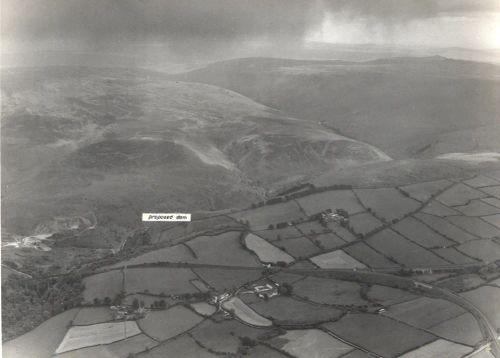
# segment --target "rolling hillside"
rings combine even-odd
[[[171,81],[156,72],[116,69],[55,68],[3,70],[2,78],[2,130],[3,174],[2,189],[4,212],[2,225],[7,231],[23,235],[34,235],[37,227],[51,227],[56,217],[86,217],[94,213],[98,227],[109,225],[132,228],[139,226],[139,213],[159,210],[185,210],[189,212],[243,206],[264,196],[268,190],[301,179],[306,179],[330,169],[389,159],[384,153],[369,145],[339,135],[331,130],[310,122],[297,119],[253,101],[234,92],[209,85]]]
[[[315,123],[319,122],[345,135],[372,144],[397,159],[444,154],[453,145],[447,141],[454,141],[452,132],[467,131],[473,139],[462,143],[465,149],[459,150],[454,146],[453,151],[465,151],[474,150],[474,143],[487,139],[484,128],[497,125],[500,99],[499,67],[489,64],[447,59],[439,56],[418,58],[393,58],[362,62],[328,61],[306,61],[260,58],[239,59],[216,63],[197,70],[174,76],[179,79],[214,84],[240,93],[268,106],[282,110],[289,114]],[[488,140],[490,150],[500,151],[499,143]],[[425,153],[432,146],[432,150]]]

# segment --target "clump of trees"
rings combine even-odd
[[[71,308],[79,306],[82,301],[82,294],[84,287],[81,276],[77,273],[72,273],[67,275],[56,277],[38,277],[28,278],[11,275],[7,279],[2,285],[2,318],[3,322],[2,326],[3,340],[7,340],[22,334],[34,328],[49,318]]]

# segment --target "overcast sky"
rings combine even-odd
[[[226,52],[228,57],[240,53],[251,53],[260,49],[273,49],[277,51],[281,47],[301,47],[313,42],[355,44],[366,43],[385,45],[437,47],[469,47],[487,49],[500,48],[500,0],[2,0],[2,30],[3,52],[13,52],[31,49],[67,49],[77,51],[119,51],[125,48],[147,48],[149,52],[156,47],[161,52],[168,51],[182,55],[199,54],[214,52]]]

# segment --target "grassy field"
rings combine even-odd
[[[415,217],[436,231],[447,237],[452,239],[457,242],[462,243],[472,240],[476,240],[476,237],[469,233],[452,224],[446,220],[441,218],[437,216],[431,215],[424,213],[416,213]]]
[[[350,225],[356,233],[365,234],[377,228],[382,227],[383,223],[371,214],[367,212],[363,212],[349,217],[349,223]]]
[[[183,245],[174,245],[176,246],[168,247],[152,251],[138,256],[125,261],[122,261],[109,267],[121,267],[127,265],[134,265],[147,263],[162,262],[192,262],[196,261],[189,249]]]
[[[312,237],[319,234],[327,232],[331,231],[330,230],[321,225],[318,221],[308,221],[310,222],[306,222],[296,225],[296,228],[302,232],[304,234]]]
[[[83,294],[84,302],[92,302],[96,298],[100,299],[101,301],[106,297],[113,299],[117,294],[121,292],[123,288],[122,286],[123,278],[121,270],[115,270],[102,273],[87,277],[83,280],[85,287]]]
[[[329,209],[333,210],[338,209],[345,209],[350,215],[364,211],[364,208],[359,203],[351,190],[334,190],[331,191],[314,194],[299,198],[297,200],[300,205],[309,216]]]
[[[418,297],[406,291],[390,287],[378,285],[373,285],[375,286],[371,286],[368,292],[368,296],[369,300],[380,304],[386,306],[388,306],[403,302],[412,300]]]
[[[483,338],[479,327],[474,317],[470,313],[466,313],[428,328],[428,330],[438,336],[458,342],[467,345],[473,346],[479,342]]]
[[[148,292],[154,294],[164,293],[168,295],[172,294],[173,295],[198,292],[195,286],[191,284],[190,280],[196,279],[197,277],[190,269],[184,268],[139,268],[135,269],[127,269],[124,271],[125,279],[125,293],[131,293]]]
[[[86,326],[74,326],[69,329],[56,351],[56,353],[60,353],[77,349],[115,342],[141,333],[141,332],[135,321],[129,321],[125,322],[115,322],[103,323]]]
[[[412,326],[425,329],[436,325],[449,319],[459,316],[465,312],[462,308],[447,301],[439,299],[434,299],[425,297],[421,297],[414,300],[401,303],[392,306],[383,314],[396,320],[404,322]]]
[[[446,261],[433,254],[433,253],[407,240],[392,230],[388,229],[385,229],[366,240],[370,245],[387,256],[392,257],[398,262],[409,266],[432,265],[439,265],[448,264]]]
[[[107,307],[82,307],[78,312],[72,323],[75,325],[86,325],[100,323],[109,321],[113,320],[112,311]]]
[[[475,188],[479,188],[482,187],[499,185],[500,183],[496,180],[487,176],[481,175],[477,175],[477,176],[471,179],[462,181],[465,184],[471,186]]]
[[[471,290],[485,283],[486,281],[476,274],[466,274],[454,276],[437,281],[435,284],[441,287],[455,292],[459,292]]]
[[[481,188],[481,191],[486,193],[499,199],[500,199],[500,186],[493,186],[489,187]]]
[[[452,183],[447,180],[436,180],[438,181],[423,182],[409,185],[401,187],[402,190],[407,193],[413,198],[422,202],[428,201],[431,197],[447,187]]]
[[[413,199],[403,196],[398,190],[391,188],[382,188],[378,189],[358,189],[354,191],[358,195],[365,208],[371,208],[376,215],[390,221],[397,218],[400,219],[407,213],[411,212],[417,209],[420,204]]]
[[[262,238],[250,233],[245,238],[245,243],[248,249],[253,251],[258,256],[260,261],[264,263],[276,263],[279,261],[290,263],[294,261],[294,258],[285,252],[276,247],[277,246],[272,245]]]
[[[468,353],[472,351],[472,348],[466,346],[451,342],[441,339],[433,342],[402,355],[401,358],[412,358],[431,357],[450,358],[461,357]]]
[[[331,229],[334,233],[345,241],[347,242],[351,242],[356,240],[357,238],[350,232],[348,230],[337,223],[328,223],[327,225],[329,229]]]
[[[235,320],[228,320],[217,322],[208,320],[203,322],[191,332],[193,338],[203,346],[213,351],[221,353],[232,354],[236,353],[240,345],[240,341],[239,337],[249,337],[253,339],[269,330],[266,329],[250,327]]]
[[[441,248],[437,249],[434,249],[433,252],[442,257],[448,261],[453,263],[456,264],[467,264],[477,262],[477,261],[465,255],[454,248]]]
[[[473,217],[457,216],[453,216],[447,218],[450,222],[468,232],[474,235],[479,238],[492,238],[500,236],[500,229],[484,221],[481,218]]]
[[[361,242],[344,248],[343,250],[348,254],[357,260],[372,268],[389,267],[399,266],[391,261],[389,259],[375,251],[363,242]]]
[[[148,352],[139,354],[137,358],[160,358],[171,357],[194,358],[217,358],[218,356],[214,354],[210,353],[206,350],[198,345],[195,340],[190,337],[186,335],[184,335],[173,340],[160,345],[149,351]]]
[[[313,257],[310,260],[317,265],[322,268],[365,268],[366,266],[350,256],[341,250],[336,250],[338,251],[334,251]]]
[[[190,305],[197,313],[203,316],[210,316],[216,312],[216,307],[205,302],[197,302],[199,303],[194,303]]]
[[[323,331],[316,329],[311,329],[307,330],[297,330],[289,331],[285,334],[274,339],[272,343],[280,349],[285,351],[295,357],[302,358],[309,358],[313,357],[318,358],[338,358],[353,350],[353,348],[345,343],[338,340]]]
[[[466,185],[462,183],[458,183],[441,194],[437,196],[437,200],[444,204],[448,206],[466,205],[470,200],[477,199],[489,196],[480,191]]]
[[[155,347],[158,343],[149,337],[144,334],[140,334],[133,337],[128,338],[124,340],[116,342],[106,346],[106,347],[110,352],[118,357],[127,357],[131,353],[135,354],[146,350]]]
[[[235,289],[246,283],[253,281],[257,279],[261,276],[262,272],[257,270],[233,270],[205,268],[199,268],[194,270],[203,280],[205,282],[219,291],[230,289]]]
[[[273,205],[268,205],[254,209],[231,214],[232,217],[239,220],[249,221],[250,225],[253,230],[266,230],[270,224],[275,225],[281,222],[287,222],[304,217],[304,215],[294,200],[286,202]]]
[[[492,215],[500,213],[500,209],[495,206],[490,205],[483,201],[475,199],[476,200],[472,200],[465,205],[461,206],[455,206],[454,208],[459,211],[464,215],[469,216],[485,216]]]
[[[247,353],[246,357],[249,358],[287,358],[287,356],[275,350],[263,345],[258,345],[254,347]]]
[[[234,314],[241,320],[250,325],[260,327],[267,327],[272,325],[272,322],[266,318],[261,316],[237,297],[234,297],[224,302],[222,305],[224,309],[234,311]]]
[[[201,322],[202,318],[185,307],[180,306],[176,306],[167,310],[155,311],[150,311],[145,318],[138,321],[139,326],[146,334],[155,339],[161,341],[171,338],[184,332],[190,329],[197,324]]]
[[[270,241],[274,241],[280,239],[296,238],[302,236],[302,234],[293,226],[287,226],[287,227],[280,229],[267,230],[263,230],[255,231],[256,234],[261,237],[265,239]]]
[[[418,244],[427,248],[440,247],[453,245],[455,242],[451,241],[440,235],[421,222],[411,217],[407,217],[393,226],[394,231],[395,230],[405,237]]]
[[[281,240],[273,242],[276,246],[280,248],[284,251],[290,254],[294,257],[298,259],[308,257],[315,254],[319,253],[321,250],[317,246],[313,244],[313,242],[305,237],[300,237],[293,239]]]
[[[487,316],[495,328],[500,329],[500,288],[489,286],[484,286],[477,289],[467,292],[461,293],[461,297],[462,296],[473,303],[477,307]]]
[[[346,244],[346,242],[340,238],[340,237],[333,233],[327,233],[323,234],[320,234],[314,237],[314,241],[318,244],[319,242],[320,247],[324,248],[325,250],[329,250],[342,246]]]
[[[193,249],[197,257],[197,262],[210,264],[252,266],[261,266],[257,259],[243,248],[240,242],[240,232],[228,232],[214,236],[200,236],[186,243],[187,245]]]
[[[406,351],[419,347],[436,339],[436,337],[426,332],[419,330],[385,317],[379,315],[367,314],[350,314],[340,319],[339,321],[325,324],[324,327],[347,341],[354,343],[366,349],[384,357],[395,357]]]
[[[500,214],[495,214],[497,215],[492,215],[483,217],[482,219],[495,226],[500,229]]]
[[[266,301],[259,299],[252,300],[253,302],[248,304],[261,315],[270,319],[278,325],[290,325],[311,324],[333,320],[334,320],[340,317],[342,313],[341,311],[333,308],[309,304],[289,297],[279,296]],[[247,300],[246,296],[243,296],[243,300]]]
[[[9,341],[3,343],[2,348],[2,356],[6,358],[48,358],[52,356],[68,330],[68,326],[77,314],[78,310],[75,308],[62,313],[49,319],[33,330],[21,336]]]
[[[293,291],[295,295],[305,298],[314,302],[336,305],[364,305],[368,303],[360,297],[360,285],[353,282],[330,279],[325,279],[313,277],[306,277],[305,279],[298,282],[293,285],[294,289]]]
[[[431,200],[420,212],[424,213],[437,216],[439,217],[443,217],[455,215],[460,215],[460,212],[457,211],[443,204],[436,200]]]
[[[493,262],[500,257],[500,245],[496,243],[491,240],[479,240],[477,241],[471,241],[458,246],[458,250],[468,255],[476,258],[483,261],[488,262]]]

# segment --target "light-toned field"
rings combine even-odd
[[[185,268],[167,268],[155,267],[153,268],[147,268],[127,269],[124,271],[125,281],[125,289],[126,293],[132,293],[147,292],[155,294],[165,293],[166,295],[172,294],[176,295],[178,294],[199,292],[189,281],[197,278],[195,274],[189,269]]]
[[[199,314],[203,316],[210,316],[216,312],[216,307],[205,302],[197,302],[199,303],[195,303],[191,304],[191,307]]]
[[[230,289],[236,289],[246,283],[252,282],[260,277],[262,273],[260,270],[234,270],[205,268],[195,269],[194,270],[204,281],[214,288],[219,291]]]
[[[68,325],[73,320],[79,310],[76,308],[64,312],[49,319],[34,329],[23,335],[12,340],[2,343],[2,356],[5,358],[47,358],[52,357],[56,349],[68,330]]]
[[[487,187],[481,188],[481,191],[486,193],[490,195],[500,199],[500,186],[489,186],[491,187]]]
[[[371,314],[348,314],[338,321],[325,324],[323,326],[340,337],[348,341],[356,344],[383,357],[395,357],[403,353],[421,346],[435,340],[436,337],[424,331],[416,329],[383,316]]]
[[[97,346],[94,346],[66,352],[59,354],[55,355],[55,357],[60,358],[85,358],[89,357],[102,358],[116,358],[116,356],[110,351],[106,345],[101,345]]]
[[[422,358],[429,357],[452,358],[461,357],[468,353],[472,351],[472,348],[470,347],[447,341],[442,339],[433,342],[402,355],[401,358]]]
[[[393,267],[398,265],[391,261],[389,259],[375,251],[364,243],[362,242],[343,248],[343,250],[348,254],[359,261],[372,268],[376,268]]]
[[[500,329],[500,288],[489,286],[484,286],[474,290],[466,292],[459,294],[473,303],[477,307],[487,316],[495,328]]]
[[[278,348],[285,351],[295,357],[302,358],[309,358],[313,357],[318,358],[338,358],[353,350],[353,348],[345,343],[318,329],[310,329],[308,330],[295,330],[289,331],[285,334],[274,339],[274,344],[277,344]]]
[[[255,231],[256,234],[261,237],[265,239],[270,241],[274,241],[280,239],[296,238],[302,236],[302,234],[297,230],[295,226],[287,226],[287,227],[280,229],[267,230],[263,230]]]
[[[83,293],[83,297],[85,302],[92,302],[96,297],[102,301],[106,296],[113,300],[116,295],[122,291],[123,287],[122,288],[123,278],[121,270],[115,270],[101,273],[84,278],[83,282],[85,286],[85,289]]]
[[[195,340],[187,335],[183,335],[173,340],[160,345],[145,353],[138,354],[138,358],[163,358],[167,357],[190,358],[217,358],[218,356],[209,352],[198,345]]]
[[[492,238],[500,236],[500,229],[484,221],[480,218],[475,217],[453,216],[447,218],[450,222],[468,232],[480,238]]]
[[[436,325],[449,319],[459,316],[465,312],[462,308],[450,302],[444,300],[425,297],[420,297],[414,300],[401,303],[391,306],[387,311],[383,313],[384,315],[406,323],[412,326],[425,329]]]
[[[367,212],[363,212],[365,213],[360,213],[349,217],[349,225],[353,228],[356,233],[366,234],[374,229],[381,227],[384,224],[380,220],[376,219],[373,215]]]
[[[253,339],[269,330],[266,329],[250,327],[241,323],[236,320],[225,320],[220,322],[216,322],[209,320],[203,322],[191,332],[193,338],[206,348],[219,353],[232,354],[236,353],[241,343],[239,337],[248,337]]]
[[[333,210],[338,209],[344,209],[350,214],[352,214],[364,211],[364,208],[359,203],[351,190],[334,190],[310,195],[296,199],[300,205],[309,216],[329,209]]]
[[[233,311],[236,316],[241,320],[253,326],[264,327],[271,326],[272,322],[266,318],[261,316],[258,314],[237,297],[233,297],[222,304],[224,309]]]
[[[140,334],[133,337],[128,338],[124,340],[116,342],[106,346],[109,351],[118,357],[128,357],[130,353],[135,354],[146,350],[155,347],[158,343],[149,337],[144,334]]]
[[[500,213],[500,209],[495,206],[490,205],[485,202],[481,200],[472,200],[468,203],[466,205],[453,207],[460,212],[464,215],[469,216],[484,216],[496,214]]]
[[[333,233],[324,233],[326,234],[322,234],[318,235],[314,238],[315,242],[319,242],[320,245],[326,250],[328,250],[336,248],[342,246],[346,244],[346,242],[340,238],[340,237]]]
[[[500,183],[496,180],[487,176],[481,175],[479,175],[471,179],[462,182],[470,186],[477,188],[488,186],[492,186],[499,185]]]
[[[229,215],[238,220],[245,220],[249,221],[250,225],[253,230],[266,230],[270,224],[276,226],[277,223],[284,222],[289,222],[303,217],[304,215],[294,200],[286,202],[273,205],[269,205],[241,212],[231,214]]]
[[[427,248],[447,246],[453,245],[455,243],[449,240],[438,234],[427,226],[421,222],[411,217],[407,217],[393,226],[393,229],[412,241],[418,244]]]
[[[369,299],[382,305],[387,306],[415,299],[418,297],[406,291],[390,287],[378,285],[375,285],[369,288],[368,295]]]
[[[162,341],[171,338],[188,330],[200,322],[203,318],[194,313],[190,310],[181,306],[176,306],[167,310],[155,311],[150,311],[145,318],[138,321],[140,328],[148,335],[159,341]]]
[[[312,241],[305,237],[299,237],[299,238],[283,240],[273,242],[276,246],[280,248],[284,251],[290,254],[294,257],[298,259],[308,257],[318,253],[321,251],[318,247],[314,245]]]
[[[135,321],[127,321],[125,322],[113,322],[84,326],[74,326],[69,329],[56,351],[56,353],[60,353],[77,349],[115,342],[141,333],[141,332]]]
[[[429,200],[431,197],[447,187],[452,183],[447,180],[436,180],[438,181],[425,182],[408,185],[400,188],[407,193],[413,198],[423,202]]]
[[[495,226],[498,228],[500,228],[500,214],[495,214],[497,215],[484,216],[482,219]]]
[[[465,255],[454,248],[441,248],[437,249],[434,249],[433,252],[442,257],[448,261],[453,263],[456,264],[467,264],[477,262],[477,261]]]
[[[457,211],[443,204],[436,200],[433,200],[427,204],[421,211],[422,212],[430,215],[434,215],[439,217],[443,217],[455,215],[460,215],[460,212]]]
[[[260,266],[260,264],[254,256],[243,248],[240,242],[240,232],[235,232],[233,231],[214,236],[200,236],[186,243],[195,251],[197,258],[197,262],[201,263],[227,265],[244,266]]]
[[[367,208],[371,208],[376,215],[384,218],[388,221],[398,218],[402,218],[406,214],[419,208],[420,203],[410,198],[403,196],[398,190],[391,188],[381,188],[379,189],[359,189],[355,190],[356,193],[365,207]]]
[[[344,281],[332,279],[327,279],[312,277],[306,277],[305,279],[297,282],[293,285],[293,291],[295,295],[302,297],[314,302],[335,305],[364,305],[368,303],[360,297],[360,285],[354,282]]]
[[[72,323],[75,325],[86,325],[100,323],[109,321],[113,320],[112,311],[107,307],[82,307],[78,312]]]
[[[436,231],[449,238],[457,242],[462,243],[472,240],[477,238],[471,234],[452,224],[446,220],[436,216],[423,213],[416,213],[414,216],[418,219]]]
[[[285,355],[276,350],[275,350],[263,345],[257,345],[250,350],[245,357],[250,358],[288,358]]]
[[[168,247],[152,251],[138,256],[125,261],[122,261],[109,267],[121,267],[127,265],[134,265],[147,263],[162,262],[192,262],[196,261],[189,249],[183,245],[174,245],[176,246]]]
[[[294,258],[285,252],[276,247],[277,246],[272,245],[265,240],[251,233],[245,237],[245,243],[248,249],[252,250],[258,256],[260,261],[264,263],[276,263],[279,261],[290,263],[294,261]]]
[[[459,316],[445,321],[434,326],[428,328],[428,330],[440,337],[462,343],[463,344],[473,346],[479,342],[483,338],[479,327],[474,317],[470,313],[466,313]]]
[[[254,302],[248,304],[261,315],[270,319],[279,324],[312,324],[336,319],[341,316],[342,312],[334,308],[327,307],[309,304],[289,297],[279,296],[266,301],[259,299],[255,299]],[[242,297],[246,300],[246,296]]]
[[[482,198],[489,196],[480,191],[461,183],[459,183],[448,189],[437,197],[437,200],[446,205],[449,206],[466,205],[470,200]]]
[[[425,265],[446,265],[448,263],[431,252],[407,240],[390,229],[385,229],[366,240],[370,245],[387,256],[392,257],[401,264],[407,265],[411,267]]]
[[[471,241],[463,244],[458,247],[458,250],[468,255],[476,258],[483,261],[488,262],[493,262],[500,257],[500,245],[495,243],[491,240],[479,240],[475,241]]]
[[[360,262],[350,256],[340,249],[335,251],[319,255],[311,258],[310,260],[320,267],[323,268],[365,268],[366,266]]]

